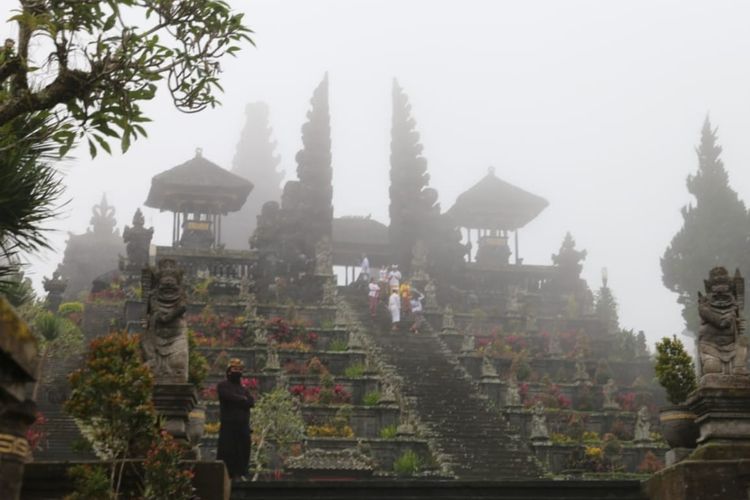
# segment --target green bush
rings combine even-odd
[[[380,393],[377,391],[373,391],[368,393],[363,397],[363,404],[366,406],[373,406],[377,405],[380,399]]]
[[[193,385],[196,389],[201,389],[204,381],[208,375],[209,369],[208,362],[206,358],[201,352],[197,350],[197,343],[195,339],[195,335],[193,331],[189,329],[188,334],[189,366],[188,364],[188,382]]]
[[[102,466],[95,466],[86,464],[73,466],[67,470],[67,475],[72,479],[74,487],[74,492],[64,497],[64,500],[109,500],[114,498],[114,494],[110,487],[110,481],[109,472]]]
[[[397,437],[397,425],[390,425],[380,429],[379,433],[379,437],[385,439],[393,439]]]
[[[407,450],[399,457],[394,461],[393,468],[397,475],[402,476],[411,476],[417,473],[422,468],[422,462],[419,456],[412,450]]]
[[[673,404],[679,404],[685,401],[690,393],[697,388],[695,372],[693,366],[692,359],[685,349],[681,341],[675,335],[671,338],[665,337],[656,344],[657,356],[655,368],[656,376],[659,382],[666,390],[668,400]]]
[[[348,343],[344,340],[340,339],[334,339],[329,343],[328,348],[329,351],[342,352],[346,351],[348,347]]]
[[[58,314],[62,316],[66,316],[73,313],[83,313],[84,309],[83,303],[79,302],[67,302],[59,305],[58,310]]]
[[[364,376],[365,366],[361,363],[356,363],[351,365],[346,368],[344,373],[347,378],[358,378]]]

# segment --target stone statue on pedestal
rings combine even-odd
[[[428,279],[427,272],[427,250],[423,240],[417,240],[412,249],[411,274],[411,281],[423,281]]]
[[[541,401],[537,401],[533,409],[531,424],[530,439],[533,441],[547,441],[549,438],[549,433],[546,420],[545,407]]]
[[[647,442],[651,441],[650,430],[650,414],[648,409],[646,406],[642,406],[638,411],[635,425],[634,438],[634,442]]]
[[[616,384],[612,378],[609,378],[607,382],[602,389],[603,399],[604,397],[603,406],[604,409],[619,410],[620,406],[615,399],[615,397],[617,390]]]
[[[517,407],[522,405],[520,393],[515,374],[512,374],[507,381],[507,385],[505,395],[505,407]]]
[[[157,270],[149,269],[144,274],[143,288],[147,298],[147,328],[142,341],[144,356],[154,375],[156,384],[187,384],[188,353],[187,328],[184,316],[186,309],[186,297],[182,285],[182,273],[173,259],[163,259],[159,261]]]
[[[578,360],[575,365],[575,373],[574,380],[577,385],[586,384],[586,385],[590,384],[590,378],[586,369],[585,363],[581,360]]]
[[[467,354],[473,352],[475,349],[475,339],[473,335],[469,334],[465,334],[463,337],[461,346],[460,351],[463,354]]]
[[[43,281],[43,289],[48,292],[46,299],[46,306],[49,311],[56,313],[63,299],[63,294],[67,287],[68,281],[62,278],[59,270],[54,271],[51,279],[45,277]]]
[[[715,267],[710,272],[709,279],[704,281],[706,295],[698,293],[698,311],[702,322],[699,330],[698,345],[702,376],[712,374],[725,375],[748,374],[746,367],[748,349],[748,343],[744,331],[744,319],[742,315],[744,300],[744,280],[737,269],[732,279],[724,267]]]
[[[437,299],[437,295],[435,282],[431,279],[425,284],[425,310],[437,310],[439,307]]]
[[[481,373],[481,377],[483,380],[494,379],[498,379],[498,374],[490,357],[485,355],[482,360]]]
[[[277,350],[270,346],[267,350],[266,362],[263,371],[277,371],[281,369]]]
[[[443,313],[442,322],[442,332],[452,332],[456,330],[452,307],[446,306]]]
[[[326,235],[315,244],[315,274],[318,275],[328,276],[333,274],[333,266],[332,245],[330,240]]]
[[[149,250],[154,231],[153,227],[146,229],[144,217],[139,207],[135,213],[132,221],[133,227],[127,226],[123,229],[123,240],[126,245],[127,263],[123,269],[134,273],[138,273],[149,264]]]

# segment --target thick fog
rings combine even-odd
[[[411,100],[434,187],[438,189],[443,210],[494,166],[499,177],[549,200],[549,208],[519,232],[524,263],[549,264],[568,230],[588,253],[583,274],[596,290],[604,266],[620,305],[622,326],[645,330],[650,340],[683,330],[676,297],[662,285],[659,259],[682,222],[679,209],[690,200],[684,179],[698,167],[694,150],[707,112],[718,132],[731,185],[745,201],[750,201],[750,3],[719,0],[562,1],[310,0],[231,1],[246,12],[257,46],[223,62],[224,106],[195,115],[179,114],[164,93],[146,107],[154,121],[148,128],[149,138],[136,143],[128,153],[90,159],[85,147],[65,167],[69,201],[52,237],[58,254],[49,253],[31,267],[36,284],[60,262],[67,231],[84,232],[93,206],[104,192],[117,209],[118,227],[129,224],[135,209],[143,205],[153,175],[190,159],[199,146],[210,160],[230,169],[243,122],[246,103],[262,100],[269,104],[271,122],[287,178],[295,177],[294,155],[301,146],[300,131],[314,86],[329,71],[333,153],[335,215],[369,215],[388,224],[388,184],[392,78],[396,76]],[[146,222],[156,226],[155,244],[168,244],[171,236],[171,215],[145,208]]]

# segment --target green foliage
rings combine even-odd
[[[64,497],[64,500],[115,500],[115,496],[110,486],[110,478],[108,473],[104,466],[83,464],[70,467],[67,471],[68,476],[72,479],[75,492]]]
[[[17,44],[7,44],[0,54],[0,126],[33,112],[55,110],[55,121],[49,135],[61,144],[61,153],[67,152],[78,139],[87,138],[91,155],[95,156],[99,147],[110,153],[112,139],[118,139],[122,150],[126,151],[133,140],[146,135],[143,124],[149,121],[141,109],[140,104],[153,98],[161,81],[168,88],[175,106],[182,111],[192,113],[219,104],[215,94],[222,89],[218,79],[220,59],[239,51],[242,43],[249,41],[250,30],[243,25],[243,15],[233,13],[226,2],[219,0],[185,0],[178,2],[154,2],[146,0],[92,1],[62,0],[37,3],[21,2],[10,21],[16,22]],[[79,42],[43,45],[37,42],[44,38]],[[34,46],[37,52],[29,53],[29,46]]]
[[[20,265],[13,259],[11,259],[5,276],[2,276],[3,271],[0,265],[0,295],[4,296],[9,303],[15,308],[21,307],[27,304],[32,304],[37,299],[30,278],[26,277]]]
[[[686,400],[688,395],[697,388],[696,378],[692,359],[685,349],[683,344],[675,335],[671,338],[665,337],[656,344],[657,355],[655,369],[657,380],[666,390],[668,400],[673,404],[680,404]]]
[[[385,439],[395,439],[397,436],[397,426],[394,424],[383,427],[379,432],[379,437]]]
[[[193,385],[196,389],[201,389],[204,381],[208,375],[209,369],[209,365],[205,356],[198,350],[194,332],[190,329],[188,332],[188,348],[189,354],[188,377],[188,382]]]
[[[253,480],[257,480],[261,472],[267,467],[272,459],[269,446],[272,442],[277,453],[282,455],[288,452],[293,444],[302,440],[305,432],[305,425],[297,402],[287,389],[280,387],[262,395],[252,410],[253,431],[255,438],[255,443],[253,449],[253,461],[255,465]]]
[[[81,302],[67,302],[60,304],[57,311],[59,315],[65,317],[71,314],[80,313],[84,313],[84,304]]]
[[[181,465],[180,461],[185,450],[167,432],[161,432],[149,451],[144,462],[144,489],[143,496],[144,500],[192,500],[194,490],[192,486],[193,472]]]
[[[347,350],[349,344],[345,340],[341,339],[334,339],[329,343],[328,348],[329,351],[339,352],[343,352]]]
[[[346,368],[344,372],[345,377],[350,378],[358,378],[363,376],[365,371],[365,366],[361,363],[354,363]]]
[[[720,263],[729,269],[737,267],[746,272],[747,266],[748,216],[745,205],[729,184],[728,176],[720,156],[722,149],[717,143],[716,129],[712,129],[708,116],[703,125],[700,145],[697,149],[699,163],[697,173],[688,176],[687,183],[688,192],[695,197],[695,203],[690,203],[682,209],[683,225],[674,237],[661,260],[663,284],[678,295],[677,302],[683,307],[682,314],[688,328],[692,332],[698,332],[699,322],[697,311],[697,292],[707,271]]]
[[[50,248],[43,226],[57,214],[56,205],[63,191],[62,181],[51,164],[56,146],[46,129],[50,123],[50,118],[38,113],[31,113],[11,120],[0,120],[0,207],[0,293],[13,297],[19,292],[14,289],[24,282],[22,275],[9,276],[20,271],[18,255]],[[0,81],[0,116],[4,107],[2,81]],[[0,49],[0,75],[3,68],[3,51]]]
[[[373,406],[377,405],[380,399],[380,391],[373,391],[366,394],[363,398],[363,404],[366,406]]]
[[[138,337],[122,333],[114,333],[91,341],[84,367],[70,374],[71,393],[64,409],[72,416],[98,456],[103,459],[116,460],[140,455],[146,452],[155,435],[155,412],[151,397],[154,377],[142,360]]]
[[[411,449],[407,450],[394,461],[393,468],[397,475],[402,476],[411,476],[417,473],[422,467],[422,461],[418,455]]]

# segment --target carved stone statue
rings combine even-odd
[[[548,354],[552,357],[559,357],[564,353],[561,346],[558,332],[554,332],[549,336],[548,349]]]
[[[522,405],[520,393],[516,378],[513,373],[508,379],[506,388],[505,397],[505,407],[517,407]]]
[[[337,293],[336,285],[332,278],[330,278],[325,280],[323,284],[323,291],[322,304],[330,306],[335,305]]]
[[[467,354],[473,352],[475,349],[475,339],[473,335],[469,334],[465,334],[463,337],[461,346],[460,351],[463,354]]]
[[[397,400],[395,393],[395,389],[393,385],[387,381],[383,381],[382,388],[380,398],[378,404],[382,405],[386,405],[395,404]]]
[[[268,347],[267,352],[266,360],[264,368],[264,371],[277,371],[281,369],[277,350],[272,347]]]
[[[536,401],[538,402],[534,405],[531,423],[530,439],[533,441],[547,441],[549,438],[549,433],[546,420],[545,407],[541,401]]]
[[[724,375],[747,374],[746,364],[748,351],[748,343],[744,331],[744,319],[742,315],[744,300],[744,280],[737,269],[732,279],[724,267],[715,267],[710,272],[709,279],[704,281],[706,295],[698,293],[698,311],[702,322],[699,329],[698,344],[702,375],[716,374]]]
[[[187,384],[188,354],[187,329],[184,317],[186,310],[186,297],[182,285],[182,273],[173,259],[163,259],[159,261],[157,269],[150,268],[144,272],[144,283],[142,283],[144,294],[147,298],[147,327],[142,343],[145,359],[153,373],[157,384]]]
[[[327,276],[333,274],[333,266],[332,245],[330,240],[326,235],[315,244],[315,274]]]
[[[620,406],[615,399],[615,397],[617,390],[616,384],[612,378],[609,378],[607,382],[602,389],[603,398],[604,398],[603,404],[603,408],[613,410],[619,410]]]
[[[498,379],[498,374],[491,359],[485,355],[482,360],[481,373],[481,378],[485,381]]]
[[[144,268],[148,266],[149,260],[149,249],[154,230],[153,227],[146,229],[144,217],[139,207],[135,213],[132,221],[133,227],[127,226],[123,229],[123,240],[126,245],[127,262],[125,269],[134,272],[139,272]]]
[[[427,270],[427,249],[423,241],[421,239],[416,241],[412,249],[411,274],[412,274],[411,279],[414,281],[423,281],[428,278],[426,270]]]
[[[586,385],[590,384],[590,378],[586,369],[585,363],[582,360],[578,360],[575,365],[575,374],[574,379],[576,384],[580,385],[585,383]]]
[[[46,299],[46,308],[52,312],[56,313],[63,299],[63,294],[67,287],[68,281],[62,278],[59,270],[53,272],[52,279],[44,277],[43,284],[44,290],[48,292]]]
[[[651,441],[650,430],[650,414],[648,409],[646,406],[642,406],[639,410],[637,414],[634,433],[634,442],[647,442]]]
[[[442,322],[442,332],[452,332],[456,330],[452,307],[446,306],[443,313]]]
[[[506,313],[510,315],[519,315],[522,310],[522,305],[520,297],[521,293],[520,287],[515,286],[510,287],[510,292],[508,298],[506,302]]]
[[[437,299],[436,285],[432,279],[427,281],[425,288],[425,310],[437,310],[439,307]]]
[[[354,329],[348,332],[348,343],[347,350],[360,350],[364,347],[361,335],[357,329]]]

